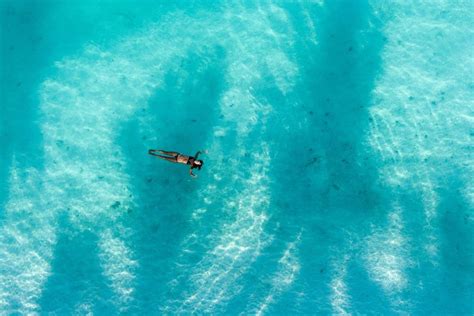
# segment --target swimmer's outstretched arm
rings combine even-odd
[[[206,150],[201,150],[203,151],[198,151],[195,155],[194,157],[196,161],[198,158],[199,154],[204,153],[202,154],[206,154],[209,152]]]
[[[189,170],[189,172],[190,176],[195,177],[197,177],[197,175],[193,174],[192,169],[191,167]]]

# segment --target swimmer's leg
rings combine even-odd
[[[171,157],[159,155],[154,155],[157,157],[171,162],[175,163],[177,162],[176,157]]]
[[[178,152],[174,152],[161,150],[156,150],[159,152],[165,155],[168,155],[173,157],[177,157],[179,154]]]
[[[160,156],[156,154],[157,150],[153,149],[149,149],[148,152],[149,154],[155,156]]]
[[[175,161],[178,154],[179,153],[170,152],[166,152],[161,150],[149,149],[148,152],[151,155],[162,158],[169,158]],[[165,157],[157,154],[157,152],[164,153],[173,157]]]

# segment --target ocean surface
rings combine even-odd
[[[474,315],[474,1],[443,0],[413,1],[347,0],[259,1],[0,0],[0,314],[101,315]],[[149,148],[181,152],[190,156],[203,149],[204,167],[191,179],[187,166],[166,162],[146,154]]]

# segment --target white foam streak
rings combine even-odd
[[[333,273],[331,282],[330,283],[330,301],[332,309],[334,315],[350,315],[349,308],[350,310],[350,297],[348,293],[348,289],[346,283],[345,283],[347,275],[347,265],[350,258],[348,254],[339,259],[336,259],[332,266]]]
[[[37,170],[31,169],[21,172],[18,168],[15,160],[10,170],[10,176],[9,187],[10,191],[9,200],[5,209],[6,224],[0,228],[0,270],[0,314],[6,314],[18,312],[25,313],[31,313],[38,308],[36,301],[41,293],[41,285],[48,276],[52,254],[52,247],[56,241],[55,229],[51,222],[50,213],[42,212],[46,204],[42,202],[41,190],[37,186],[41,183]],[[11,307],[15,304],[15,308]]]
[[[266,239],[263,235],[264,225],[267,219],[265,213],[269,202],[267,184],[267,176],[269,160],[268,148],[264,148],[260,153],[254,154],[255,164],[250,173],[250,179],[238,179],[245,182],[241,185],[244,189],[241,194],[227,202],[227,207],[233,209],[236,216],[235,220],[222,228],[215,246],[206,255],[193,270],[191,274],[192,290],[180,307],[179,312],[212,312],[216,305],[226,300],[229,296],[238,292],[239,288],[236,282],[254,260],[258,257]]]
[[[112,282],[112,287],[115,291],[120,302],[118,305],[120,308],[120,312],[125,312],[133,299],[134,288],[135,272],[138,267],[137,261],[133,259],[133,253],[126,245],[124,241],[120,238],[113,236],[113,233],[110,229],[101,234],[99,244],[100,252],[99,257],[103,267],[104,275]]]
[[[288,290],[296,278],[300,270],[300,266],[297,254],[297,248],[300,241],[302,232],[300,232],[294,241],[289,243],[288,244],[282,256],[278,262],[278,267],[276,272],[273,276],[271,281],[272,287],[267,295],[259,305],[258,309],[254,313],[259,316],[265,314],[265,313],[273,302],[284,292]]]
[[[388,215],[387,222],[387,227],[373,228],[372,234],[368,237],[364,257],[369,275],[371,279],[378,283],[389,297],[394,297],[399,294],[407,287],[408,281],[406,272],[410,265],[408,240],[404,237],[402,211],[396,204]]]

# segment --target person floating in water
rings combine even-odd
[[[198,157],[201,152],[199,150],[194,157],[183,155],[177,152],[173,152],[161,150],[149,149],[148,153],[159,158],[175,163],[179,163],[183,164],[190,165],[190,169],[189,172],[192,177],[198,177],[192,173],[192,169],[197,168],[200,170],[203,165],[203,161],[198,159]],[[156,154],[157,152],[163,154],[163,155]]]

